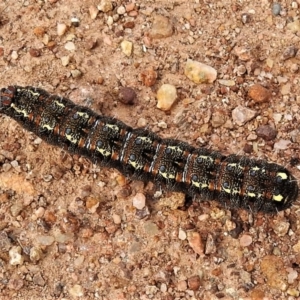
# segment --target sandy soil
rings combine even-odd
[[[17,84],[42,87],[52,93],[63,95],[102,114],[113,116],[133,127],[143,124],[163,137],[176,137],[198,147],[207,147],[229,154],[236,153],[269,160],[287,166],[298,180],[300,82],[299,78],[300,47],[299,1],[282,1],[280,15],[274,15],[271,1],[205,1],[138,1],[134,2],[104,1],[108,10],[98,11],[97,6],[102,1],[54,0],[42,1],[36,0],[18,1],[2,0],[0,4],[0,59],[1,87]],[[128,181],[116,171],[93,165],[85,158],[69,155],[62,150],[46,144],[5,115],[0,117],[0,299],[11,299],[169,299],[299,299],[300,233],[298,202],[292,208],[273,216],[226,210],[214,202],[202,202],[182,211],[173,203],[178,195],[169,193],[162,199],[157,198],[152,184]],[[195,84],[184,75],[184,68],[188,58],[208,64],[218,71],[218,79],[211,84]],[[178,97],[177,101],[167,113],[157,108],[156,92],[164,82],[176,86]],[[272,95],[265,101],[254,101],[248,97],[248,88],[255,83],[265,86]],[[237,125],[231,112],[240,105],[255,111],[255,117],[241,125]],[[120,102],[119,91],[121,87],[130,87],[138,94],[132,106]],[[257,134],[256,129],[263,125],[270,125],[276,129],[277,135],[268,141]],[[146,206],[140,211],[133,206],[133,200],[139,192],[146,197]],[[128,57],[120,47],[123,40],[133,42],[132,52]],[[142,75],[150,72],[158,74],[152,85],[148,87]],[[158,16],[163,16],[167,24],[161,24],[162,36],[154,28]]]

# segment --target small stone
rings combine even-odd
[[[269,125],[262,125],[257,128],[256,131],[257,136],[262,138],[267,141],[270,141],[275,139],[277,135],[277,133],[276,129]]]
[[[278,16],[280,14],[282,7],[281,9],[281,4],[279,3],[273,3],[272,8],[272,12],[274,16]]]
[[[97,209],[99,206],[99,200],[93,196],[89,196],[87,197],[86,198],[86,207],[91,213],[95,213]]]
[[[180,291],[186,291],[187,289],[187,282],[184,280],[182,280],[178,282],[177,285],[177,290]]]
[[[89,13],[92,20],[96,19],[97,16],[99,11],[97,7],[95,5],[91,5],[89,8]]]
[[[129,57],[132,54],[133,44],[132,42],[125,40],[124,39],[121,43],[121,47],[122,51],[125,55]]]
[[[145,127],[147,124],[147,120],[144,118],[142,117],[138,119],[137,123],[137,127]]]
[[[68,41],[65,45],[65,49],[69,51],[75,51],[76,49],[75,44],[74,43],[69,41],[69,43]]]
[[[151,221],[146,221],[144,224],[144,229],[146,233],[147,234],[151,236],[153,236],[159,234],[159,231],[157,225]]]
[[[70,295],[74,297],[80,297],[84,296],[84,294],[83,289],[81,285],[76,284],[70,288],[69,291]]]
[[[20,201],[18,201],[15,203],[10,207],[11,215],[14,217],[18,216],[20,214],[24,207],[24,204]]]
[[[16,290],[16,291],[21,289],[23,287],[24,283],[22,279],[18,277],[14,276],[15,277],[10,278],[8,283],[7,286],[8,288],[12,290]]]
[[[63,56],[62,55],[61,60],[63,66],[67,66],[68,65],[70,61],[70,57],[68,56]]]
[[[196,291],[200,288],[201,284],[201,281],[199,276],[198,275],[194,275],[196,276],[193,276],[189,278],[188,279],[188,286],[191,290]]]
[[[255,84],[251,86],[248,91],[248,96],[252,99],[257,103],[260,103],[268,101],[271,95],[270,91],[268,90],[264,87],[259,84]]]
[[[41,37],[45,34],[45,28],[40,26],[36,27],[35,27],[33,31],[33,32],[36,36]]]
[[[30,250],[30,252],[29,256],[31,261],[36,263],[36,262],[40,260],[42,256],[42,252],[40,248],[36,247],[32,247]]]
[[[291,142],[292,141],[288,140],[280,139],[279,141],[274,144],[274,150],[286,150]]]
[[[282,95],[286,95],[290,94],[291,90],[291,85],[292,84],[289,83],[285,84],[281,87],[280,91]]]
[[[148,87],[152,86],[156,83],[157,75],[158,77],[157,72],[152,69],[148,69],[143,71],[142,72],[140,75],[141,80],[144,85]]]
[[[226,117],[225,116],[222,112],[218,111],[216,113],[212,115],[212,118],[211,123],[213,128],[217,128],[222,126],[226,121]]]
[[[216,247],[214,239],[212,235],[210,234],[208,234],[206,242],[205,251],[205,253],[206,255],[210,254],[215,253],[216,249]]]
[[[74,27],[78,27],[80,25],[80,21],[79,18],[75,17],[72,17],[71,19],[71,23]]]
[[[36,285],[43,286],[45,285],[45,281],[40,272],[36,273],[38,274],[34,274],[33,279],[33,283]]]
[[[235,85],[235,81],[233,80],[224,80],[222,79],[217,81],[222,85],[229,87],[233,86]]]
[[[300,239],[293,247],[294,252],[299,253],[300,253]]]
[[[194,252],[200,255],[202,255],[204,252],[204,247],[203,242],[199,233],[197,232],[191,231],[193,232],[188,232],[187,236],[189,243],[190,247],[192,248]]]
[[[41,53],[39,49],[32,48],[29,50],[29,54],[33,57],[38,57],[42,54]]]
[[[82,76],[82,72],[80,70],[76,69],[75,70],[71,70],[71,74],[73,78],[78,78]]]
[[[150,29],[149,36],[152,38],[163,38],[170,37],[173,33],[173,27],[169,19],[168,18],[161,15],[156,15],[154,18],[151,30]]]
[[[157,108],[166,111],[170,109],[176,100],[177,98],[177,92],[176,87],[170,84],[163,84],[159,89],[157,92],[157,100],[158,100],[157,104]]]
[[[37,242],[42,246],[50,246],[54,241],[54,237],[52,236],[42,235],[38,235],[36,238]]]
[[[18,59],[18,55],[17,51],[13,50],[15,51],[12,51],[11,56],[11,58],[15,60]]]
[[[236,46],[235,48],[234,46],[233,53],[242,61],[249,61],[252,57],[251,51],[248,47]]]
[[[296,280],[298,276],[298,272],[292,268],[288,269],[289,273],[288,274],[288,282],[289,284],[293,284],[295,280]]]
[[[195,83],[199,84],[200,83],[211,83],[215,81],[217,77],[217,71],[213,68],[212,67],[197,61],[195,61],[188,59],[186,64],[185,67],[184,72],[187,77]]]
[[[251,18],[249,14],[245,13],[244,12],[241,16],[242,23],[245,24],[249,23],[251,20]]]
[[[243,247],[247,247],[251,245],[253,241],[252,237],[249,235],[245,234],[241,236],[240,241],[240,246]]]
[[[293,297],[299,297],[299,293],[300,294],[298,290],[294,288],[290,288],[287,290],[287,294]]]
[[[246,107],[241,106],[237,106],[232,112],[232,118],[234,122],[240,126],[244,125],[246,123],[255,117],[256,113],[256,112]]]
[[[281,59],[285,61],[285,60],[295,57],[297,53],[298,49],[293,45],[285,49],[281,57]]]
[[[180,228],[179,230],[178,237],[180,240],[184,240],[188,237],[187,236],[186,232],[182,229]]]
[[[117,14],[122,15],[126,13],[126,10],[124,6],[119,6],[117,9]]]
[[[67,25],[63,23],[58,23],[57,26],[57,35],[59,36],[63,36],[67,30]]]
[[[128,87],[121,87],[119,90],[119,98],[120,102],[121,102],[128,105],[133,105],[135,103],[136,97],[137,96],[135,92],[132,88]]]
[[[113,10],[113,6],[112,1],[108,0],[102,0],[100,4],[97,6],[98,10],[103,12],[105,13],[110,11]]]
[[[132,202],[134,207],[138,209],[143,209],[145,207],[146,203],[146,199],[145,195],[141,193],[137,193],[133,198]]]
[[[120,215],[116,214],[113,214],[113,217],[112,215],[114,223],[118,225],[121,224],[121,220],[122,222]]]
[[[300,31],[300,20],[298,19],[293,22],[289,23],[288,23],[286,27],[294,33],[296,33]]]
[[[21,254],[22,249],[21,248],[20,246],[13,246],[9,251],[9,255],[10,259],[9,263],[12,265],[22,265],[24,261],[24,257]]]
[[[285,221],[277,221],[275,220],[274,222],[273,229],[276,234],[281,237],[286,235],[287,234],[290,227],[290,223]]]

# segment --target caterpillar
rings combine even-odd
[[[218,152],[203,148],[196,148],[182,141],[173,139],[163,139],[150,131],[142,128],[134,129],[115,118],[99,115],[86,107],[76,105],[69,99],[59,96],[50,94],[43,89],[32,87],[9,86],[0,90],[0,112],[11,117],[19,123],[26,129],[34,133],[50,144],[61,147],[73,154],[78,154],[86,157],[96,164],[117,169],[124,175],[137,180],[150,181],[167,190],[182,192],[194,199],[213,200],[219,201],[223,206],[231,208],[242,208],[254,212],[261,211],[271,213],[286,209],[296,200],[298,193],[298,187],[297,182],[287,169],[277,164],[242,156],[232,155],[226,156]]]

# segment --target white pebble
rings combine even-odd
[[[217,71],[212,67],[197,61],[195,61],[188,59],[186,64],[185,67],[184,72],[187,77],[195,83],[211,83],[215,81],[217,77]]]
[[[121,219],[120,215],[116,214],[113,214],[113,220],[115,224],[121,224]]]
[[[157,92],[157,101],[158,99],[157,108],[158,108],[165,111],[169,110],[177,99],[177,92],[176,87],[170,84],[163,84],[159,89]]]
[[[97,6],[98,10],[103,12],[105,13],[112,10],[113,8],[112,1],[108,0],[102,0],[100,4]]]
[[[138,209],[142,209],[144,208],[146,203],[146,199],[145,195],[141,193],[137,193],[134,197],[132,201],[134,207]]]
[[[62,55],[61,60],[63,66],[67,66],[68,65],[70,61],[70,57],[68,56],[63,56]]]
[[[69,291],[70,295],[74,297],[82,297],[84,295],[82,286],[77,284],[76,284],[70,288]]]
[[[24,259],[22,255],[21,254],[21,247],[19,246],[13,246],[9,251],[9,255],[10,259],[9,263],[12,265],[22,265],[24,261]]]
[[[75,44],[72,42],[67,42],[65,45],[65,49],[69,51],[75,51],[76,49]]]
[[[181,240],[185,240],[187,237],[187,235],[185,231],[180,228],[179,231],[178,238]]]
[[[58,23],[57,26],[57,32],[58,36],[60,36],[64,35],[67,29],[67,25],[63,23]]]
[[[125,40],[124,39],[121,43],[121,47],[122,51],[126,56],[130,56],[132,52],[133,45],[132,42]]]
[[[126,13],[126,10],[124,6],[120,6],[119,8],[118,6],[117,13],[120,15],[122,15]]]
[[[11,56],[12,59],[16,60],[18,58],[18,54],[17,51],[12,51]]]
[[[93,5],[89,7],[89,12],[91,19],[94,19],[92,20],[96,19],[97,15],[99,11],[97,7]]]

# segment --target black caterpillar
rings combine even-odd
[[[256,160],[241,156],[231,155],[227,157],[218,152],[202,148],[197,149],[181,141],[172,139],[164,139],[145,129],[134,129],[116,119],[99,115],[85,107],[77,106],[70,100],[60,96],[52,95],[42,89],[31,87],[10,86],[6,88],[2,88],[0,94],[0,112],[13,118],[23,126],[51,144],[63,147],[71,153],[76,153],[87,157],[94,163],[100,163],[105,166],[115,168],[125,175],[138,180],[150,181],[169,190],[182,192],[192,197],[199,196],[206,200],[216,200],[227,207],[236,208],[240,207],[253,211],[275,212],[285,209],[291,205],[298,195],[298,186],[295,179],[286,168],[279,165],[261,160]]]

